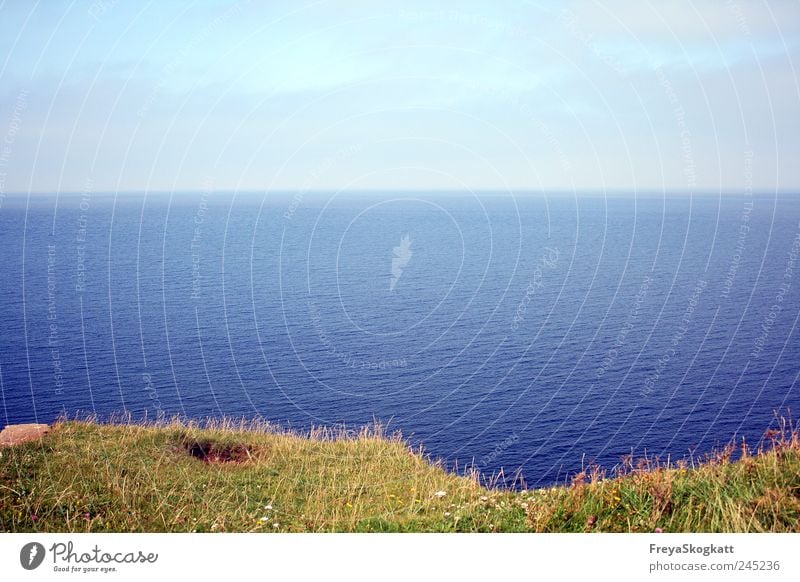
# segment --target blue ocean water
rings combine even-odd
[[[473,464],[484,472],[520,470],[530,487],[564,480],[591,459],[611,468],[625,454],[696,455],[743,435],[754,444],[774,420],[774,411],[798,405],[798,317],[800,313],[800,196],[731,194],[694,196],[388,192],[368,193],[126,194],[6,195],[0,208],[0,327],[0,424],[52,420],[62,412],[109,414],[260,417],[297,428],[344,423],[356,427],[379,419],[454,466]]]

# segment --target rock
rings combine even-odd
[[[50,426],[46,424],[20,424],[16,425],[8,425],[0,433],[0,447],[12,446],[21,443],[40,439],[49,432]]]

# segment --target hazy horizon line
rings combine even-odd
[[[250,189],[226,189],[222,188],[208,189],[201,188],[168,190],[156,189],[136,189],[114,190],[98,189],[76,190],[45,190],[0,192],[0,199],[4,197],[56,195],[78,196],[147,194],[164,195],[204,194],[256,194],[313,195],[337,193],[356,194],[415,193],[440,194],[466,194],[535,195],[570,195],[579,194],[610,195],[682,195],[736,195],[753,196],[800,194],[800,186],[791,188],[771,189],[755,189],[744,187],[737,189],[670,189],[644,188],[640,189],[622,188],[598,188],[566,189],[562,188],[542,189],[474,188],[468,189],[424,188],[372,188],[342,189],[338,188],[320,189],[270,189],[266,190]]]

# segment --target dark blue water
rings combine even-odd
[[[49,421],[63,411],[108,414],[260,417],[299,428],[314,424],[358,426],[379,419],[451,463],[475,464],[484,472],[521,469],[530,486],[561,480],[591,459],[611,467],[625,454],[695,455],[743,434],[754,443],[773,420],[773,412],[798,404],[800,284],[800,198],[791,196],[571,196],[417,193],[324,195],[200,194],[5,196],[0,209],[0,326],[1,423]]]

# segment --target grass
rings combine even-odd
[[[577,475],[568,486],[517,491],[483,487],[477,473],[461,476],[446,471],[419,451],[412,450],[398,435],[387,435],[377,426],[356,433],[321,429],[305,435],[282,431],[263,423],[212,422],[202,425],[173,422],[158,425],[100,424],[90,421],[59,421],[43,440],[0,450],[0,531],[25,532],[328,532],[589,532],[763,532],[800,532],[800,433],[784,420],[779,430],[768,432],[760,451],[723,449],[696,466],[628,459],[610,476],[595,468]]]

